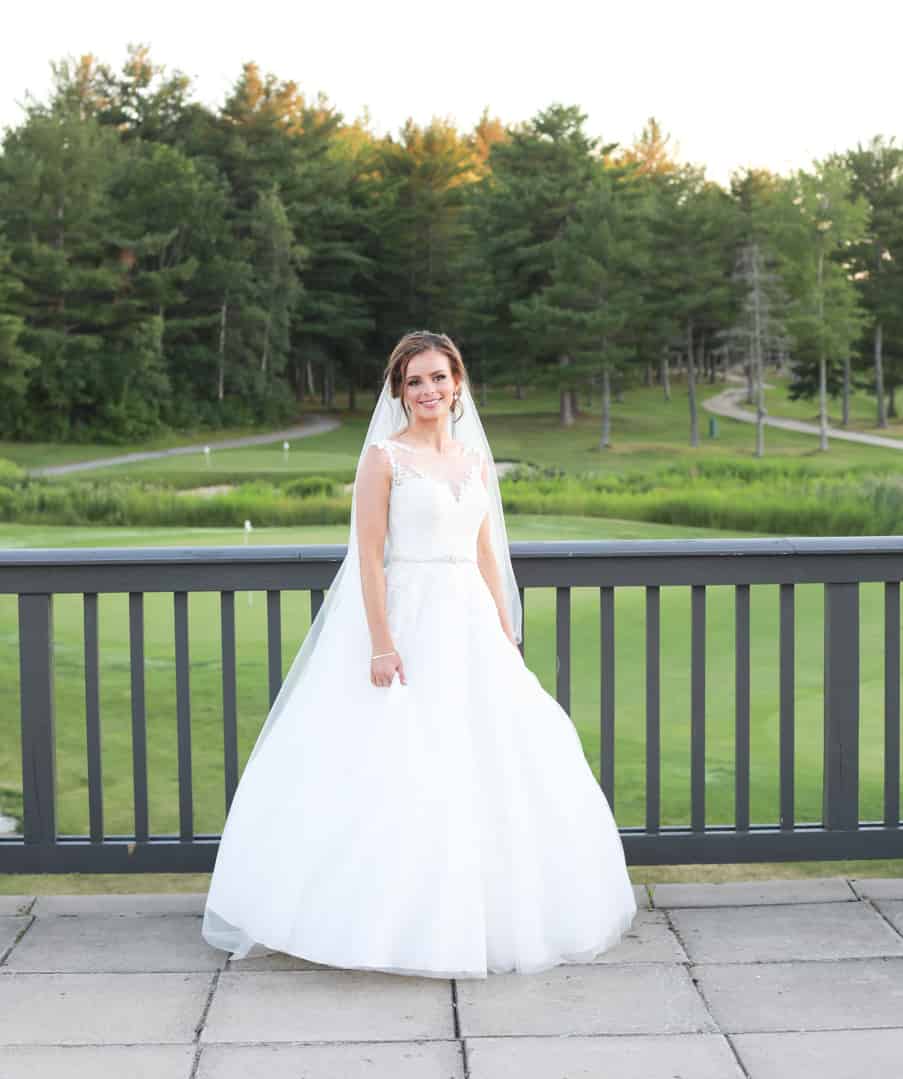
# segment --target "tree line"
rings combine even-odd
[[[485,114],[470,132],[439,120],[378,138],[363,119],[347,122],[322,94],[308,102],[295,84],[246,64],[220,109],[194,101],[191,79],[154,63],[146,47],[135,46],[118,71],[90,56],[56,62],[48,100],[28,99],[20,124],[5,131],[0,156],[0,438],[130,441],[170,428],[281,422],[297,414],[298,400],[314,397],[326,407],[375,392],[389,350],[404,331],[423,327],[449,332],[460,345],[478,388],[503,384],[522,397],[533,387],[555,389],[562,425],[573,423],[583,394],[601,394],[600,446],[609,445],[612,395],[635,383],[657,384],[668,398],[675,363],[688,385],[690,443],[699,442],[696,384],[727,364],[743,363],[762,420],[762,373],[768,363],[790,364],[793,395],[817,398],[824,430],[828,397],[842,397],[846,423],[850,393],[859,386],[875,394],[877,427],[896,415],[895,392],[902,376],[903,150],[882,136],[786,177],[755,168],[735,172],[727,189],[705,179],[704,169],[676,161],[654,117],[630,147],[589,136],[580,108],[556,103],[514,126]]]

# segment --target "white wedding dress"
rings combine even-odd
[[[616,944],[632,923],[637,907],[612,811],[584,756],[574,723],[533,674],[502,629],[494,601],[476,562],[478,531],[488,508],[481,450],[467,448],[438,473],[433,455],[388,438],[375,443],[392,461],[386,568],[388,622],[407,677],[381,689],[370,682],[371,642],[367,625],[327,618],[303,683],[290,696],[281,719],[242,773],[223,831],[203,916],[203,939],[237,959],[275,950],[331,966],[446,978],[484,978],[489,973],[541,971],[565,962],[586,962]]]

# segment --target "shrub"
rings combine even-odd
[[[22,468],[13,462],[0,457],[0,485],[9,485],[24,478],[25,472]]]
[[[282,491],[287,495],[303,498],[318,494],[329,495],[333,494],[338,482],[333,477],[315,475],[308,475],[297,478],[282,486]]]

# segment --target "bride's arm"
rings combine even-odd
[[[479,530],[477,541],[477,550],[478,566],[494,600],[503,629],[512,642],[516,644],[509,615],[500,572],[493,548],[491,537],[491,521],[490,514],[487,510]],[[488,463],[485,456],[482,461],[481,474],[484,484],[488,489]]]
[[[392,475],[391,464],[382,450],[371,445],[362,462],[356,497],[356,518],[362,591],[372,646],[372,655],[395,650],[388,624],[386,609],[386,588],[384,564],[384,548],[388,522],[388,507]]]

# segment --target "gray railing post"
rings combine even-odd
[[[56,839],[55,792],[56,788],[54,715],[52,598],[51,594],[21,594],[18,600],[19,622],[21,728],[23,784],[24,842],[53,847]]]
[[[856,829],[859,821],[858,759],[859,723],[859,611],[857,582],[830,582],[825,584],[824,617],[824,673],[823,677],[824,727],[823,826],[832,829]]]

